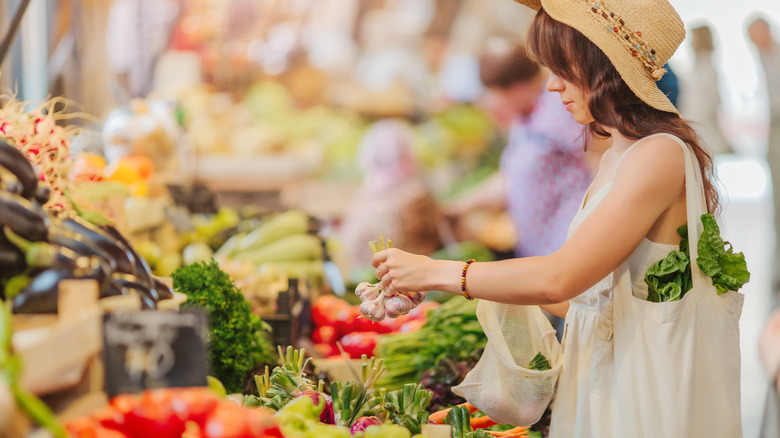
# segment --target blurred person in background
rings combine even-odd
[[[769,102],[769,117],[770,121],[768,138],[767,159],[771,173],[775,214],[774,218],[776,235],[774,259],[774,291],[777,292],[780,287],[780,46],[774,39],[768,22],[762,18],[757,18],[751,22],[748,28],[749,36],[756,48],[763,68],[766,82],[766,90]]]
[[[422,254],[431,254],[442,247],[438,229],[442,217],[434,198],[423,181],[421,171],[413,154],[412,147],[414,132],[410,125],[400,120],[387,119],[376,122],[368,129],[362,138],[358,154],[358,163],[364,174],[363,182],[351,197],[340,226],[340,237],[347,255],[350,271],[366,266],[371,259],[371,252],[367,242],[378,239],[378,230],[393,241],[393,246],[411,248]]]
[[[495,43],[480,60],[480,78],[487,90],[486,104],[499,125],[508,126],[508,142],[501,156],[499,171],[478,187],[470,191],[447,208],[451,214],[461,214],[475,208],[506,208],[515,224],[519,238],[514,251],[517,257],[550,255],[564,243],[568,226],[577,210],[592,177],[586,159],[585,147],[587,140],[582,128],[562,104],[558,95],[544,89],[547,72],[528,58],[524,47]]]
[[[691,46],[694,53],[694,63],[693,68],[682,89],[681,112],[687,119],[697,123],[696,127],[699,135],[710,148],[714,155],[734,152],[722,132],[718,116],[721,100],[718,83],[718,74],[713,64],[712,56],[714,49],[713,36],[709,26],[704,25],[692,29],[692,35]]]

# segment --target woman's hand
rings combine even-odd
[[[434,260],[429,257],[410,253],[393,248],[374,253],[371,264],[376,268],[376,277],[380,280],[379,289],[390,292],[411,292],[428,291],[432,289],[455,292],[454,287],[460,279],[460,273],[457,262]]]

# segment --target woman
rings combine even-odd
[[[571,225],[567,242],[552,255],[483,263],[439,261],[393,249],[377,253],[372,260],[381,289],[393,291],[440,290],[488,301],[524,305],[538,304],[566,319],[563,360],[553,412],[551,437],[741,436],[739,393],[739,347],[738,320],[743,297],[733,291],[719,296],[705,284],[703,275],[694,262],[691,267],[695,287],[677,302],[649,303],[643,275],[653,263],[663,258],[681,242],[676,229],[687,222],[691,240],[698,239],[701,227],[698,214],[718,209],[718,198],[712,182],[712,161],[693,130],[655,84],[666,73],[662,67],[686,36],[682,21],[667,0],[626,1],[518,0],[539,11],[531,26],[528,43],[530,53],[552,72],[546,88],[557,93],[578,122],[589,126],[592,134],[610,137],[613,143],[603,156],[599,171]],[[697,246],[690,245],[691,259],[696,260]]]

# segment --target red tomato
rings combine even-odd
[[[106,407],[99,409],[91,414],[91,418],[98,422],[103,427],[116,430],[122,430],[125,422],[125,415],[113,406],[107,406]]]
[[[374,353],[374,350],[377,344],[378,333],[374,332],[355,332],[343,336],[340,341],[345,352],[352,358],[360,358],[363,353],[371,357]]]
[[[137,406],[140,402],[140,398],[134,395],[128,394],[122,394],[113,398],[110,402],[110,406],[114,408],[122,414],[126,414],[131,411],[133,407]]]
[[[184,390],[178,391],[172,395],[170,402],[173,410],[182,421],[189,422],[193,422],[200,426],[204,425],[208,417],[217,406],[219,399],[207,388],[189,388]]]
[[[333,295],[324,295],[315,300],[312,306],[312,320],[315,326],[333,326],[338,320],[338,315],[341,310],[350,308],[349,303]]]
[[[122,432],[117,430],[102,427],[98,421],[91,417],[85,417],[69,422],[66,426],[66,430],[71,438],[128,438],[129,436]]]
[[[416,331],[420,329],[425,323],[425,321],[417,319],[412,319],[407,321],[399,327],[399,332],[404,333]]]
[[[314,329],[311,337],[313,342],[320,344],[322,343],[327,344],[333,344],[338,339],[336,335],[336,329],[332,326],[321,326]]]
[[[252,437],[267,437],[284,438],[278,426],[270,414],[260,409],[243,409],[248,420]]]
[[[224,401],[219,403],[215,410],[211,414],[206,421],[203,431],[203,438],[253,438],[252,431],[250,427],[250,422],[245,413],[243,408],[231,402]]]
[[[145,438],[151,436],[159,438],[179,438],[184,430],[184,422],[173,409],[171,402],[174,390],[155,390],[143,392],[140,404],[132,408],[126,415],[124,429],[136,438]]]
[[[335,345],[320,343],[314,345],[316,352],[322,357],[329,357],[333,355],[337,355],[339,353],[338,349]]]
[[[200,425],[194,422],[189,421],[185,425],[185,429],[182,434],[181,438],[203,438],[203,432]]]

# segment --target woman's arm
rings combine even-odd
[[[565,318],[569,308],[569,300],[563,302],[555,304],[544,305],[540,305],[541,308],[554,315],[560,318]]]
[[[472,297],[514,304],[552,304],[561,303],[575,297],[605,277],[627,259],[663,213],[676,202],[684,202],[684,154],[677,142],[664,137],[654,137],[637,146],[623,162],[618,172],[612,189],[559,250],[551,255],[473,264],[469,267],[467,278],[467,290]],[[373,260],[381,288],[402,291],[425,290],[440,290],[460,294],[461,273],[464,265],[463,261],[439,261],[397,250],[389,250],[375,254]]]

